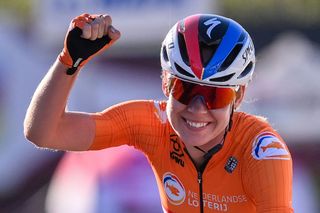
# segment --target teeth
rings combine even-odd
[[[191,126],[191,127],[200,128],[205,126],[209,123],[207,122],[208,123],[200,122],[194,122],[187,120],[186,119],[187,124]]]

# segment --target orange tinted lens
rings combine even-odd
[[[222,108],[230,104],[234,100],[235,96],[235,91],[231,88],[220,88],[216,87],[204,86],[197,84],[186,82],[176,78],[172,78],[170,81],[169,88],[170,92],[175,99],[183,104],[188,105],[192,101],[194,97],[199,96],[203,97],[209,110]]]

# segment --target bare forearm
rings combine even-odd
[[[64,115],[67,101],[69,93],[76,78],[76,74],[74,75],[66,75],[66,69],[68,69],[57,60],[50,69],[39,85],[35,92],[33,96],[26,115],[24,123],[24,129],[26,137],[38,145],[41,145],[42,141],[51,139],[55,133],[56,130],[61,119]]]

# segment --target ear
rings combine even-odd
[[[246,90],[246,86],[240,86],[237,92],[236,93],[236,99],[234,105],[235,110],[239,108],[244,97],[245,92]]]
[[[167,85],[164,83],[164,80],[162,80],[162,88],[163,94],[167,97],[169,97],[169,93]]]
[[[166,71],[162,71],[162,76],[161,74],[162,82],[162,90],[165,96],[168,97],[169,97],[168,82],[168,72]]]

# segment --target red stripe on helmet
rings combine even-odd
[[[200,79],[202,79],[203,66],[202,65],[200,53],[200,49],[198,39],[198,28],[200,16],[198,15],[194,15],[189,17],[184,20],[185,27],[184,38],[186,43],[186,47],[189,58],[190,65],[192,70],[196,76]]]

